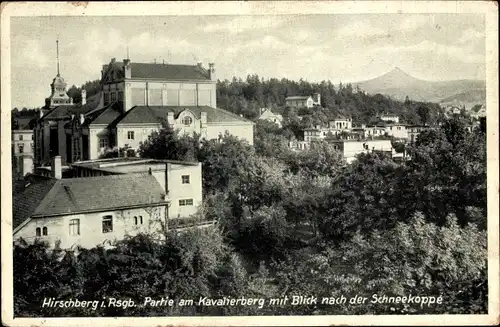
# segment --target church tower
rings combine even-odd
[[[68,96],[66,91],[67,85],[64,79],[60,76],[59,63],[59,57],[58,40],[56,40],[57,62],[57,75],[53,80],[51,84],[51,94],[46,100],[46,108],[53,108],[60,105],[73,105],[73,99]]]

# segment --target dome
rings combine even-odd
[[[66,84],[65,80],[59,75],[57,75],[53,80],[53,84]]]

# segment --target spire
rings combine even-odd
[[[127,44],[127,60],[130,60],[129,55],[129,47]]]
[[[59,53],[58,42],[59,42],[57,38],[56,43],[57,59],[57,76],[60,76],[59,63]]]

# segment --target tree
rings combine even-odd
[[[420,105],[417,109],[417,113],[420,118],[421,123],[424,125],[425,125],[429,122],[430,116],[430,108],[425,105]]]

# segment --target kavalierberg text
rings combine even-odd
[[[127,309],[126,308],[141,306],[149,306],[156,307],[163,306],[167,307],[180,306],[256,306],[262,309],[265,305],[272,306],[284,306],[288,305],[292,306],[305,305],[339,305],[348,304],[353,305],[386,304],[397,304],[420,305],[420,307],[442,304],[443,300],[442,296],[420,296],[411,294],[407,296],[390,296],[374,294],[369,297],[360,296],[358,295],[348,298],[343,295],[339,297],[323,297],[320,299],[315,296],[305,296],[297,295],[266,299],[262,298],[249,298],[241,297],[237,298],[227,297],[216,298],[204,297],[200,297],[196,300],[190,299],[182,299],[176,300],[165,297],[154,299],[150,297],[146,297],[142,303],[137,303],[131,299],[119,299],[111,297],[100,300],[81,301],[77,299],[61,300],[57,300],[54,298],[44,298],[41,308],[66,308],[73,307],[88,308],[93,310],[110,307]]]

